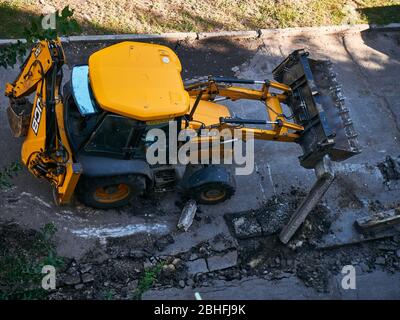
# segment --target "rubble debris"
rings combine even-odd
[[[161,272],[164,277],[171,278],[175,272],[176,270],[176,269],[175,265],[171,264],[167,264],[162,267]]]
[[[364,217],[356,220],[354,224],[357,230],[362,233],[366,233],[382,231],[386,229],[394,228],[393,227],[400,224],[400,207],[398,208],[389,210],[376,213],[372,216]]]
[[[304,242],[300,240],[294,242],[292,242],[288,244],[288,247],[292,249],[293,250],[294,250],[303,246]]]
[[[234,233],[237,238],[242,239],[250,237],[262,236],[262,229],[254,214],[251,213],[247,215],[243,215],[232,219],[233,229],[234,227]]]
[[[377,257],[375,261],[375,264],[380,265],[385,265],[386,261],[387,260],[383,257]]]
[[[167,246],[175,242],[173,238],[170,234],[169,234],[166,235],[161,237],[157,239],[154,243],[154,245],[159,251],[163,251]]]
[[[133,249],[129,252],[129,257],[137,259],[140,259],[146,257],[146,253],[142,250],[139,250]]]
[[[340,188],[340,192],[338,202],[339,207],[342,208],[360,209],[364,207],[364,203],[359,199],[358,195],[359,191],[356,184],[349,177],[349,176],[339,172],[336,176],[335,184]]]
[[[173,259],[172,264],[173,265],[177,268],[181,267],[182,263],[182,260],[178,258],[174,258],[176,259]]]
[[[371,269],[368,264],[364,263],[361,263],[359,266],[362,272],[370,272],[371,270]]]
[[[211,271],[221,270],[229,268],[237,265],[238,258],[238,254],[237,251],[231,251],[221,256],[219,255],[215,255],[207,258],[208,269]]]
[[[269,202],[268,206],[264,206],[264,210],[260,211],[256,219],[260,222],[263,234],[266,236],[274,234],[280,231],[282,227],[288,220],[290,210],[288,202],[282,202],[276,201],[276,197],[274,200]]]
[[[289,220],[291,216],[307,194],[304,190],[293,187],[289,193],[284,193],[272,197],[257,210],[246,211],[237,213],[226,214],[225,219],[233,234],[237,239],[242,240],[257,237],[267,237],[278,233]],[[313,240],[318,239],[329,230],[331,224],[335,218],[323,203],[318,203],[308,216],[300,229],[295,235],[293,240],[289,243],[289,247],[294,242],[307,240],[309,242]]]
[[[325,155],[322,160],[319,161],[314,168],[317,178],[311,189],[291,216],[289,221],[283,228],[280,233],[279,238],[283,243],[287,244],[292,237],[315,207],[316,207],[335,178],[330,159],[328,155]]]
[[[193,280],[194,279],[188,279],[186,282],[187,286],[193,287],[195,283]]]
[[[82,282],[85,283],[90,283],[94,281],[94,277],[93,275],[89,273],[86,273],[82,275]]]
[[[72,286],[80,283],[81,282],[81,278],[80,278],[79,274],[74,274],[76,275],[67,275],[62,278],[62,283],[63,285]]]
[[[179,220],[177,226],[178,229],[182,229],[186,232],[187,232],[193,222],[197,208],[197,204],[195,200],[192,199],[187,202],[182,210],[182,212]]]
[[[273,235],[232,239],[228,234],[219,234],[213,238],[202,242],[184,252],[167,255],[163,252],[158,252],[160,247],[166,246],[174,240],[172,236],[165,236],[158,239],[147,236],[132,236],[121,239],[113,239],[104,246],[96,246],[78,261],[68,259],[64,269],[58,273],[57,290],[49,295],[49,299],[104,299],[106,293],[112,292],[112,299],[131,299],[146,268],[150,266],[160,266],[160,273],[155,280],[153,290],[160,290],[173,287],[180,289],[212,286],[222,282],[229,286],[229,281],[257,277],[273,280],[296,276],[308,286],[322,292],[331,290],[329,281],[334,274],[339,274],[343,265],[354,264],[360,274],[377,270],[388,272],[400,272],[400,237],[398,233],[388,238],[339,248],[321,249],[309,244],[326,234],[336,214],[321,203],[306,220],[287,247],[280,243],[276,231]],[[274,219],[273,212],[278,211],[277,221],[284,223],[304,195],[301,189],[294,189],[288,194],[275,197],[258,210],[249,211],[262,228],[263,219]],[[100,255],[102,259],[94,259]]]
[[[221,233],[217,235],[214,238],[209,241],[208,242],[211,250],[215,252],[222,252],[227,250],[236,248],[237,244],[235,243],[233,238],[227,236],[226,234]]]
[[[248,266],[251,268],[255,268],[262,263],[263,259],[262,257],[257,257],[253,259],[248,263]]]
[[[297,265],[296,271],[296,275],[299,279],[303,280],[304,284],[309,287],[313,287],[315,289],[319,292],[326,292],[328,287],[329,281],[329,272],[325,266],[321,264],[317,264],[313,261],[306,259]]]
[[[388,182],[392,180],[399,180],[400,178],[400,156],[396,159],[389,155],[387,155],[384,161],[380,163],[377,165],[381,172],[385,182]]]
[[[376,201],[369,201],[368,204],[368,210],[372,212],[376,212],[383,211],[385,210],[385,206],[378,200],[374,200]]]
[[[89,264],[81,264],[79,270],[81,274],[84,274],[90,272],[92,270],[92,266]]]
[[[189,258],[189,261],[193,261],[198,259],[199,257],[196,253],[192,253]]]
[[[188,275],[195,275],[200,273],[204,273],[208,272],[207,264],[205,259],[197,259],[197,260],[186,262],[187,270]]]

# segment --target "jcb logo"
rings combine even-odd
[[[36,135],[38,134],[39,126],[42,116],[42,109],[40,105],[40,98],[38,98],[37,101],[34,112],[31,127],[33,131],[35,134]]]
[[[34,53],[35,57],[37,58],[39,55],[41,51],[41,47],[42,46],[38,45]]]

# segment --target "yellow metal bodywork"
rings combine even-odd
[[[270,81],[269,85],[264,85],[260,90],[244,88],[245,87],[219,85],[212,81],[208,81],[199,86],[189,87],[188,91],[192,101],[201,94],[202,103],[204,101],[214,100],[217,96],[229,98],[232,102],[240,99],[257,100],[263,102],[265,105],[269,121],[278,123],[272,125],[272,129],[262,129],[245,127],[241,128],[244,140],[249,132],[257,139],[264,140],[274,140],[284,142],[294,142],[301,136],[297,133],[304,130],[304,127],[295,123],[286,120],[283,114],[283,110],[281,104],[287,98],[286,94],[291,92],[291,87],[274,81]],[[227,129],[233,130],[238,127],[228,124],[218,124],[219,120],[216,125],[220,130]],[[280,90],[284,93],[270,93],[270,88]],[[210,107],[210,113],[213,111]],[[194,115],[194,119],[197,112]]]
[[[64,113],[60,95],[58,91],[58,84],[55,88],[54,96],[55,100],[55,113],[57,125],[56,129],[60,136],[56,140],[55,151],[61,146],[66,151],[67,159],[52,152],[46,152],[45,147],[47,136],[46,117],[47,85],[45,75],[50,69],[54,67],[53,55],[62,55],[61,59],[64,60],[64,54],[62,50],[61,41],[59,39],[52,41],[42,40],[32,50],[23,66],[20,74],[14,82],[6,84],[6,90],[5,94],[11,99],[23,97],[35,92],[31,116],[31,123],[21,149],[21,159],[31,173],[38,177],[43,177],[49,180],[53,185],[55,189],[56,199],[57,203],[69,203],[80,175],[80,171],[79,164],[74,163],[71,149],[66,134],[64,124]],[[59,165],[63,166],[62,172],[49,171],[44,174],[39,174],[36,164],[53,165]],[[60,51],[54,51],[57,47]]]
[[[73,161],[73,156],[72,150],[69,144],[65,128],[64,113],[64,106],[59,98],[56,104],[56,118],[61,140],[65,149],[66,149],[69,156],[67,161],[65,164],[65,173],[63,177],[58,177],[56,186],[57,190],[57,194],[58,202],[61,204],[70,202],[81,173],[81,169],[79,164]]]
[[[193,116],[193,121],[190,122],[190,126],[194,129],[198,129],[203,124],[206,126],[210,126],[219,123],[219,117],[228,117],[231,115],[228,108],[222,105],[213,102],[202,100],[197,107]],[[190,110],[192,110],[195,100],[194,98],[190,98]]]
[[[89,59],[89,76],[90,86],[97,103],[104,110],[151,124],[160,121],[172,120],[177,117],[185,117],[182,129],[188,127],[197,130],[203,128],[213,128],[219,132],[225,129],[232,130],[240,128],[243,140],[249,132],[257,139],[293,142],[298,139],[303,127],[287,120],[283,115],[281,103],[285,101],[291,89],[287,86],[273,81],[264,84],[260,90],[231,86],[219,85],[212,80],[192,88],[184,88],[180,73],[182,68],[179,59],[171,49],[160,45],[132,42],[123,42],[101,50],[91,55]],[[65,150],[63,156],[52,150],[46,150],[47,129],[46,124],[47,79],[44,75],[54,67],[54,48],[60,48],[63,62],[65,62],[60,40],[51,41],[45,40],[39,42],[34,48],[23,66],[20,74],[14,82],[6,85],[6,95],[12,100],[35,93],[31,117],[31,124],[21,150],[22,161],[34,175],[48,179],[55,186],[57,202],[66,203],[70,201],[81,173],[79,163],[74,162],[74,156],[67,137],[64,118],[64,107],[57,85],[54,92],[56,129],[57,135],[54,150]],[[220,118],[230,118],[229,108],[212,101],[217,97],[224,97],[233,101],[241,99],[257,100],[264,103],[269,119],[272,123],[270,129],[250,128],[220,122]],[[198,136],[191,143],[211,145],[215,142],[220,142],[220,137],[206,137]],[[45,174],[38,172],[37,163],[62,167],[62,171],[49,170]],[[200,149],[195,158],[209,157],[214,151],[208,147]],[[226,157],[232,150],[225,150],[223,144],[220,150],[221,156]],[[191,119],[189,115],[200,96],[200,100]],[[270,93],[270,87],[282,93]]]
[[[175,53],[167,47],[159,45],[135,42],[123,42],[98,51],[89,57],[89,76],[92,89],[95,97],[102,109],[128,117],[143,121],[171,118],[187,114],[189,106],[189,97],[184,88],[180,73],[182,68],[179,60]]]

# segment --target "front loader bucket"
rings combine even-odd
[[[336,161],[341,161],[361,152],[355,131],[347,109],[344,105],[344,100],[330,61],[315,60],[308,58],[308,52],[301,49],[293,52],[277,67],[273,71],[274,79],[290,86],[293,92],[287,101],[296,122],[306,128],[298,141],[303,150],[303,155],[299,157],[301,165],[306,168],[314,168],[322,159],[325,155],[329,155],[330,159]]]
[[[283,243],[287,243],[328,189],[335,177],[329,160],[342,161],[361,152],[355,130],[349,115],[349,111],[344,104],[344,99],[342,95],[330,62],[310,59],[307,52],[303,50],[296,50],[287,57],[273,72],[274,77],[277,81],[291,86],[292,92],[286,102],[293,114],[294,121],[305,128],[298,141],[302,148],[304,154],[299,157],[302,166],[309,169],[315,169],[317,180],[287,224],[281,231],[279,238]]]

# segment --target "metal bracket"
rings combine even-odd
[[[317,177],[317,180],[312,187],[310,191],[307,195],[303,200],[290,219],[288,223],[282,230],[279,237],[282,242],[286,244],[291,238],[312,210],[318,203],[325,193],[329,188],[335,177],[331,162],[329,156],[325,155],[322,160],[317,163],[314,169]]]

